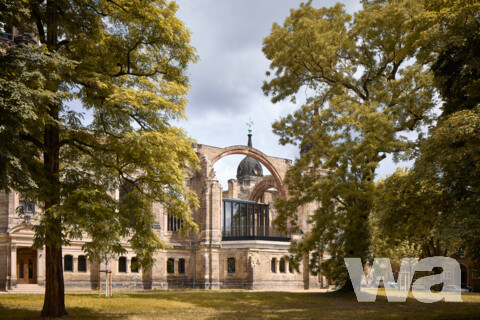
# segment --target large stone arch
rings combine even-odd
[[[275,182],[277,189],[282,197],[286,197],[286,191],[283,184],[282,174],[277,168],[277,166],[273,163],[274,161],[278,162],[285,161],[285,159],[275,158],[270,157],[266,155],[260,151],[254,148],[246,146],[239,145],[226,147],[227,148],[219,148],[208,146],[200,145],[196,145],[197,152],[203,153],[209,160],[210,165],[214,165],[217,161],[226,156],[236,154],[245,155],[257,160],[261,163],[268,169],[272,176]]]
[[[251,192],[249,200],[253,201],[258,202],[264,193],[266,191],[271,188],[275,188],[275,189],[279,190],[279,186],[275,180],[272,175],[268,175],[264,177],[255,185],[255,186]]]

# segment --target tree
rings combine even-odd
[[[401,234],[392,230],[392,226],[402,224],[402,229],[414,231],[407,234],[411,236],[416,231],[417,237],[413,241],[424,248],[423,256],[439,254],[455,254],[459,248],[467,248],[474,259],[480,262],[480,222],[479,218],[480,172],[478,165],[480,158],[480,95],[480,60],[477,53],[480,47],[480,5],[479,1],[458,0],[454,1],[425,1],[425,9],[414,18],[419,23],[422,34],[416,44],[418,48],[417,59],[433,70],[434,82],[443,100],[442,111],[435,126],[430,128],[429,135],[422,141],[413,167],[407,172],[397,172],[382,183],[382,197],[378,199],[378,212],[381,229],[388,232],[393,237],[402,238]],[[434,250],[425,250],[430,242],[441,246]],[[426,222],[429,225],[421,229],[420,225]],[[412,190],[410,195],[405,193],[406,188]],[[423,234],[427,229],[430,236]]]
[[[478,259],[480,224],[478,213],[480,209],[480,169],[477,165],[480,161],[480,108],[476,107],[472,110],[464,110],[453,113],[431,130],[430,135],[421,145],[419,154],[412,168],[405,172],[399,171],[379,183],[374,222],[387,240],[391,242],[391,248],[396,247],[395,243],[405,239],[421,248],[419,256],[424,257],[440,255],[454,255],[462,248],[468,248],[473,258]]]
[[[431,122],[431,111],[435,104],[431,72],[421,64],[411,60],[413,44],[419,36],[419,31],[410,18],[422,10],[422,4],[417,1],[363,1],[363,9],[352,16],[346,13],[341,4],[328,8],[315,9],[309,2],[292,11],[282,26],[273,24],[271,33],[264,41],[263,52],[271,62],[270,69],[274,70],[272,79],[264,83],[263,90],[275,103],[289,97],[295,101],[295,96],[303,87],[309,95],[305,104],[294,113],[274,123],[273,127],[282,144],[290,143],[298,145],[302,153],[285,177],[290,198],[277,202],[279,217],[276,222],[285,229],[288,224],[295,225],[295,213],[298,206],[315,201],[321,205],[310,218],[313,226],[301,242],[294,245],[293,251],[311,253],[310,268],[314,273],[321,269],[330,278],[344,284],[348,278],[343,257],[359,257],[366,263],[371,257],[369,219],[373,206],[375,191],[375,172],[380,162],[392,153],[395,159],[409,157],[415,149],[415,138],[422,135],[421,128]],[[319,255],[329,253],[331,258],[320,263]]]
[[[426,184],[416,176],[417,172],[399,169],[395,173],[385,179],[378,182],[374,208],[370,217],[373,230],[373,249],[376,256],[386,256],[398,263],[403,258],[416,257],[421,258],[447,255],[458,248],[458,233],[448,232],[446,227],[449,223],[447,214],[451,199],[444,197],[440,186]]]
[[[161,203],[169,213],[182,219],[184,232],[197,231],[190,210],[198,204],[194,194],[186,190],[184,180],[187,169],[196,166],[196,156],[184,131],[173,126],[169,123],[183,117],[188,87],[187,66],[196,60],[195,49],[189,45],[189,31],[175,16],[176,3],[161,0],[151,1],[104,0],[70,1],[42,0],[29,2],[1,0],[0,21],[23,30],[38,33],[40,46],[7,48],[0,58],[0,109],[0,188],[8,193],[13,189],[23,192],[39,203],[43,212],[36,230],[35,244],[46,248],[46,288],[42,316],[56,317],[65,315],[62,257],[62,248],[70,239],[88,236],[84,249],[91,259],[98,258],[99,252],[124,252],[120,240],[127,236],[143,267],[151,266],[153,253],[164,245],[151,228],[155,218],[150,206],[153,201]],[[129,190],[118,200],[114,192],[126,184]],[[85,112],[91,113],[93,120],[89,125],[81,121]],[[73,107],[71,100],[76,99],[82,107]]]
[[[419,51],[416,57],[424,63],[429,65],[434,73],[435,84],[443,99],[442,114],[443,119],[454,112],[462,110],[471,110],[480,103],[480,93],[478,89],[480,78],[480,58],[478,54],[480,47],[480,18],[480,2],[469,0],[441,1],[426,0],[425,9],[415,18],[421,25],[423,32],[417,44]]]

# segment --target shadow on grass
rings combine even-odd
[[[132,315],[124,314],[121,315],[117,314],[99,314],[99,312],[85,307],[83,308],[77,307],[73,308],[67,308],[68,315],[63,317],[65,319],[127,319]],[[45,319],[40,316],[40,310],[25,309],[19,308],[5,308],[2,306],[0,306],[0,317],[2,320],[19,319]]]
[[[405,303],[389,303],[384,294],[379,294],[375,303],[358,303],[354,294],[334,292],[326,293],[250,292],[201,291],[197,290],[184,290],[180,291],[154,291],[146,293],[117,293],[111,298],[99,297],[93,294],[79,295],[66,295],[68,319],[181,319],[251,319],[256,318],[289,319],[293,318],[300,319],[402,319],[480,319],[480,295],[474,296],[473,302],[465,303],[445,303],[441,302],[430,304],[421,303],[410,297]],[[40,319],[40,313],[43,297],[22,296],[0,297],[0,319]]]

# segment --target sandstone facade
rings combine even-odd
[[[283,183],[286,172],[291,164],[291,160],[267,156],[260,151],[249,146],[236,146],[221,148],[195,144],[194,148],[199,158],[200,170],[190,174],[187,186],[196,191],[201,206],[194,213],[194,218],[199,227],[199,233],[189,237],[181,237],[175,230],[167,214],[159,204],[153,204],[152,209],[156,213],[157,221],[154,227],[164,241],[171,244],[172,248],[160,252],[155,256],[156,262],[151,270],[135,269],[135,255],[125,239],[126,256],[111,259],[107,265],[85,261],[81,247],[85,240],[73,240],[70,246],[63,247],[64,261],[64,275],[66,289],[95,289],[105,284],[105,273],[99,271],[108,270],[112,271],[113,287],[129,289],[185,288],[203,288],[207,289],[226,288],[257,289],[306,289],[329,285],[324,277],[309,275],[306,256],[297,270],[293,269],[285,258],[288,254],[290,240],[301,235],[280,235],[272,225],[275,213],[271,205],[276,197],[285,197],[288,193]],[[27,215],[21,218],[15,210],[21,203],[20,194],[13,192],[8,194],[0,194],[0,290],[11,290],[21,283],[44,285],[45,277],[45,252],[41,249],[30,249],[33,244],[35,217]],[[253,181],[240,183],[236,180],[229,180],[227,191],[223,191],[215,175],[213,164],[221,158],[231,154],[243,154],[261,162],[272,174]],[[266,220],[269,224],[258,226],[259,222],[254,222],[257,232],[240,234],[235,237],[226,237],[222,205],[226,198],[232,201],[243,200],[245,210],[255,210],[253,204],[260,203],[268,206]],[[300,224],[303,231],[308,231],[307,218],[314,208],[313,204],[308,207],[299,208]],[[256,221],[253,212],[245,215]]]

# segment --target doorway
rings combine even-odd
[[[37,261],[36,250],[29,248],[18,248],[17,251],[17,268],[18,284],[33,284],[37,283]]]

